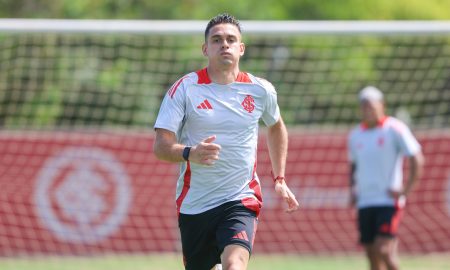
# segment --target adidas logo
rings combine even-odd
[[[199,109],[213,109],[213,108],[207,99],[205,99],[201,104],[196,107]]]
[[[385,233],[389,233],[391,230],[390,225],[389,223],[385,223],[383,224],[382,224],[379,230],[381,232]]]
[[[248,237],[246,233],[247,232],[243,230],[232,237],[234,239],[239,239],[247,241],[249,241]]]

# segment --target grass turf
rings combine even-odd
[[[151,255],[115,256],[91,257],[42,257],[36,258],[32,257],[22,258],[0,258],[0,269],[5,270],[72,270],[164,270],[174,270],[183,269],[180,256],[173,254],[155,254]],[[275,269],[292,270],[349,270],[354,269],[359,270],[368,269],[363,253],[355,255],[344,255],[340,256],[334,255],[327,256],[323,255],[314,256],[296,255],[256,255],[252,257],[249,265],[248,270],[271,270]],[[411,270],[446,270],[450,269],[450,253],[445,254],[436,254],[411,256],[411,255],[401,257],[401,268]]]

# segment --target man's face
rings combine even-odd
[[[376,123],[384,117],[384,105],[383,101],[379,100],[364,100],[360,102],[360,106],[362,114],[362,119],[364,122],[371,123]]]
[[[235,25],[231,24],[218,24],[211,28],[208,36],[206,41],[202,48],[203,54],[208,57],[210,63],[213,63],[221,65],[230,65],[239,62],[239,58],[244,54],[245,49],[245,45],[241,41],[241,35],[238,29]]]

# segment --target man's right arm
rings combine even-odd
[[[161,160],[172,162],[184,162],[183,153],[186,146],[177,142],[176,134],[173,132],[165,129],[159,128],[155,128],[156,134],[153,147],[153,151],[157,158]],[[214,136],[210,136],[199,143],[199,144],[192,146],[189,155],[189,161],[200,164],[207,165],[213,165],[219,157],[220,145],[213,143],[216,137]]]
[[[355,184],[356,184],[354,175],[356,170],[356,165],[353,161],[350,165],[350,173],[349,177],[350,181],[349,180],[350,194],[350,206],[354,207],[356,204],[356,200],[357,200]]]
[[[178,144],[175,133],[165,129],[155,128],[156,134],[153,147],[153,151],[157,158],[161,160],[172,162],[181,162],[185,161],[182,154],[186,145]]]

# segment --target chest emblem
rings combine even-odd
[[[197,109],[201,109],[212,110],[213,108],[207,99],[204,100],[204,101],[200,103],[197,107]]]
[[[382,147],[384,144],[384,138],[383,137],[379,137],[377,142],[379,147]]]
[[[241,104],[246,111],[250,113],[252,113],[255,108],[254,101],[253,97],[251,95],[247,95]]]

